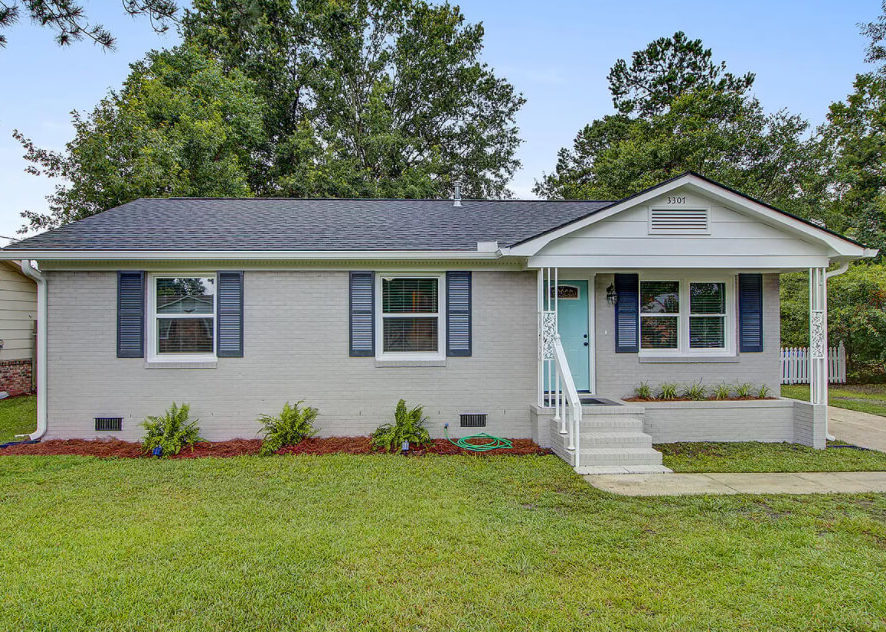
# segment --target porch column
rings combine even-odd
[[[810,328],[809,346],[810,360],[810,402],[814,405],[828,405],[828,380],[827,357],[828,339],[827,316],[827,284],[825,268],[809,268],[809,289],[810,295],[809,304],[810,314],[809,318]]]
[[[809,372],[810,396],[809,402],[797,402],[795,406],[794,429],[796,442],[819,449],[825,448],[827,440],[828,386],[827,347],[827,300],[826,287],[827,281],[826,268],[809,268],[809,314],[810,332],[808,364]]]

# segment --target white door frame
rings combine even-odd
[[[596,273],[591,273],[588,277],[588,342],[589,364],[589,394],[596,395],[596,364],[595,360],[596,340],[596,288],[595,284],[596,280]]]

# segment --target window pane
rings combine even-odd
[[[641,317],[641,347],[645,349],[676,349],[678,340],[678,329],[679,317]]]
[[[438,283],[436,278],[397,278],[389,280],[385,279],[382,286],[383,294],[382,305],[384,313],[437,313],[438,305]]]
[[[215,277],[196,277],[194,278],[156,278],[156,306],[158,314],[214,314],[215,282]]]
[[[438,318],[398,318],[383,318],[383,352],[414,352],[427,351],[434,352],[438,350]]]
[[[724,317],[690,317],[690,348],[725,348],[724,325]]]
[[[679,313],[679,282],[673,281],[647,281],[640,284],[641,293],[640,300],[641,313]]]
[[[690,310],[692,314],[725,314],[725,283],[690,283]]]
[[[212,353],[214,349],[213,340],[213,318],[157,318],[158,334],[158,353]]]

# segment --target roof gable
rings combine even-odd
[[[650,206],[659,207],[667,206],[667,197],[698,196],[706,201],[705,206],[717,205],[781,232],[790,238],[801,242],[815,244],[824,256],[855,258],[873,255],[877,252],[854,241],[756,200],[694,173],[685,173],[623,200],[613,203],[591,214],[540,233],[511,247],[510,254],[525,256],[539,255],[548,244],[596,224],[607,221],[614,216],[643,209],[644,214]]]

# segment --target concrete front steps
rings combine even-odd
[[[576,470],[578,474],[670,473],[670,469],[662,466],[662,454],[653,449],[651,436],[643,432],[643,420],[644,408],[637,406],[629,406],[583,405],[580,444],[580,463]]]

